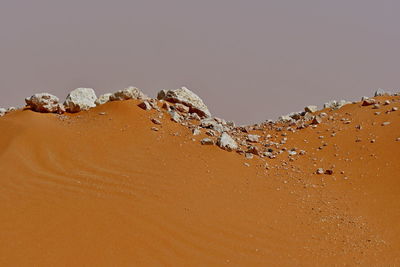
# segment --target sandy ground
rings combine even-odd
[[[193,136],[189,130],[165,117],[158,132],[150,130],[154,126],[150,120],[157,113],[140,109],[135,101],[111,102],[86,112],[70,115],[40,114],[28,110],[12,112],[0,119],[0,266],[289,266],[342,266],[347,265],[400,266],[400,140],[400,111],[385,113],[394,106],[400,107],[400,97],[381,97],[380,100],[391,99],[393,104],[379,108],[381,115],[373,115],[377,110],[357,104],[348,105],[338,111],[327,112],[336,120],[326,120],[315,129],[310,128],[287,134],[287,146],[305,150],[306,154],[289,161],[286,153],[274,159],[263,159],[256,157],[250,160],[234,152],[227,152],[215,146],[202,146],[199,142],[204,136]],[[332,175],[318,175],[314,172],[319,167],[335,171]],[[381,126],[384,121],[390,121],[391,125]],[[346,124],[341,118],[348,119],[352,123]],[[254,131],[262,136],[267,133]]]

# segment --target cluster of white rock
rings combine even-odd
[[[10,107],[6,109],[4,108],[0,108],[0,117],[4,116],[6,114],[15,110],[17,109],[14,107]]]
[[[95,91],[91,88],[78,88],[70,92],[63,104],[61,104],[59,98],[53,95],[46,93],[39,93],[25,99],[27,106],[34,111],[45,113],[58,113],[60,114],[66,112],[74,113],[86,110],[111,101],[115,101],[133,99],[147,99],[148,97],[141,92],[138,88],[130,87],[113,93],[104,94],[97,98]]]

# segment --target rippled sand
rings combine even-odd
[[[288,147],[297,147],[308,152],[293,163],[287,160],[287,155],[266,162],[272,167],[267,171],[261,159],[248,160],[234,152],[229,153],[214,146],[201,146],[198,141],[205,136],[193,137],[189,130],[164,118],[159,132],[150,130],[155,111],[146,112],[138,108],[136,101],[111,102],[86,112],[63,116],[35,113],[29,110],[13,112],[0,119],[0,266],[159,266],[293,266],[356,265],[394,266],[400,264],[400,142],[395,141],[400,135],[400,111],[384,114],[389,107],[382,106],[382,115],[376,116],[372,108],[349,105],[338,111],[339,117],[351,118],[352,124],[345,126],[341,120],[324,123],[316,129],[309,128],[288,135]],[[335,175],[315,175],[315,170],[320,167],[328,168],[335,164]],[[328,145],[320,151],[315,150],[321,143],[321,134]],[[343,129],[334,137],[329,136],[332,129]],[[381,126],[382,121],[392,121],[389,126]],[[364,124],[361,131],[354,127],[358,124]],[[282,167],[283,160],[289,164]],[[376,143],[368,142],[372,137]],[[398,101],[400,97],[390,97]]]

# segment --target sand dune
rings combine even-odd
[[[62,115],[37,113],[30,110],[18,110],[0,118],[0,212],[0,266],[222,266],[299,266],[354,265],[395,266],[400,264],[400,144],[400,111],[384,113],[395,106],[400,106],[400,96],[387,96],[375,98],[381,101],[390,99],[392,104],[380,107],[381,115],[373,115],[376,110],[356,104],[350,104],[337,111],[323,110],[330,116],[334,116],[335,120],[325,120],[315,129],[310,127],[293,133],[287,132],[287,147],[296,147],[308,152],[289,161],[286,152],[273,159],[255,157],[249,160],[237,153],[224,151],[216,146],[202,146],[199,141],[207,135],[193,136],[189,130],[164,116],[159,131],[152,131],[153,124],[150,119],[156,116],[156,111],[143,111],[135,100],[110,102],[84,112]],[[332,169],[333,175],[315,174],[317,168]],[[251,131],[263,137],[269,131]],[[280,138],[281,133],[271,132],[274,137]],[[382,126],[388,120],[391,124]]]

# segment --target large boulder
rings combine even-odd
[[[191,91],[185,87],[173,90],[161,90],[156,97],[160,100],[164,100],[173,103],[180,103],[188,107],[190,113],[196,113],[202,118],[211,117],[211,114],[207,107],[204,103],[201,98]]]
[[[225,132],[218,138],[217,143],[217,145],[221,148],[228,151],[236,150],[238,147],[237,143],[235,141],[230,135]]]
[[[120,90],[114,93],[109,97],[110,101],[118,101],[134,99],[148,99],[148,97],[139,89],[135,87],[129,87],[122,90]]]
[[[108,93],[104,94],[98,97],[95,102],[96,105],[102,105],[110,101],[110,97],[113,95],[111,93]]]
[[[87,110],[96,106],[95,102],[97,98],[96,94],[92,88],[77,88],[69,93],[64,103],[64,105],[67,111],[72,113],[81,112],[79,111]]]
[[[59,103],[59,98],[53,95],[46,93],[39,93],[25,99],[26,104],[34,111],[38,112],[47,113],[61,113],[65,112],[65,110],[63,106]]]

